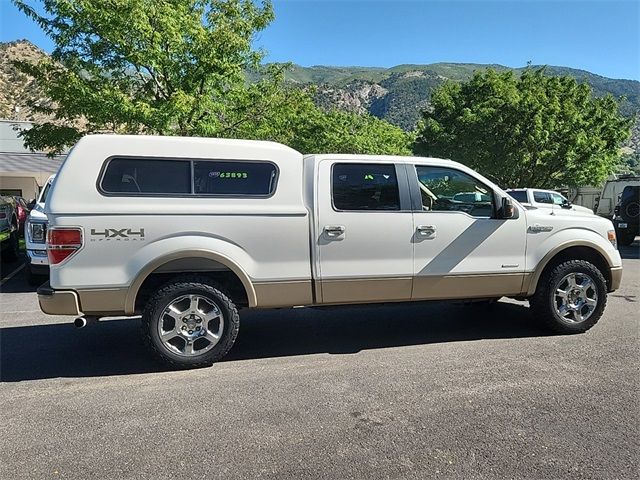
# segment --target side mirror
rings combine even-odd
[[[502,219],[509,219],[516,218],[516,209],[511,198],[509,197],[503,197],[502,202],[501,209],[499,217]]]
[[[561,208],[570,209],[571,209],[573,205],[572,204],[570,201],[566,200],[561,204]]]
[[[36,200],[34,199],[27,204],[27,208],[31,210],[36,206]]]

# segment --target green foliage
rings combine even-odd
[[[635,174],[640,176],[640,153],[636,152],[632,152],[623,154],[620,159],[620,170]]]
[[[322,150],[329,146],[342,150],[376,153],[409,153],[410,138],[395,127],[374,118],[335,112],[325,113],[313,105],[306,91],[284,89],[283,82],[288,65],[261,65],[265,52],[252,50],[253,35],[265,28],[274,17],[269,1],[261,3],[249,0],[42,0],[42,10],[35,9],[29,0],[13,0],[17,7],[39,24],[56,46],[51,56],[36,63],[16,62],[18,69],[35,78],[50,101],[32,105],[35,111],[52,116],[54,120],[38,124],[21,134],[29,148],[57,153],[87,133],[103,132],[266,139],[280,141],[305,151]]]
[[[251,44],[253,35],[266,27],[273,17],[270,3],[257,5],[250,0],[113,0],[102,2],[90,0],[48,0],[43,3],[43,16],[24,0],[13,0],[19,9],[35,20],[57,45],[51,57],[37,64],[21,63],[18,68],[39,80],[52,102],[39,109],[50,110],[58,121],[36,126],[23,134],[26,144],[33,149],[49,148],[59,150],[84,134],[107,130],[122,133],[142,133],[196,135],[211,134],[232,135],[238,126],[265,113],[268,96],[262,92],[271,90],[282,78],[282,67],[272,66],[263,72],[260,83],[247,85],[244,74],[247,69],[260,69],[261,52],[252,51]]]
[[[629,137],[631,121],[620,116],[617,102],[610,96],[594,98],[588,85],[578,83],[572,77],[549,77],[544,74],[544,69],[526,69],[519,78],[511,72],[497,72],[490,69],[476,74],[468,81],[461,83],[446,82],[433,93],[431,100],[432,108],[424,112],[418,127],[414,151],[421,154],[450,158],[464,163],[480,171],[506,187],[523,187],[556,188],[562,186],[594,185],[599,183],[618,166],[620,145]]]
[[[240,138],[253,138],[278,141],[304,153],[345,153],[410,155],[413,136],[399,128],[370,115],[363,115],[337,110],[324,111],[315,106],[309,92],[295,88],[282,90],[278,96],[279,101],[274,102],[269,122],[247,123],[239,134]]]

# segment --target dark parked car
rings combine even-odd
[[[620,199],[614,210],[614,218],[613,222],[616,230],[616,236],[620,245],[630,245],[639,233],[640,217],[640,186],[626,186],[621,194]]]
[[[12,260],[18,257],[19,253],[19,244],[18,223],[15,200],[11,197],[5,196],[0,196],[0,243],[2,259],[7,259]]]
[[[29,214],[31,210],[27,202],[23,197],[19,196],[13,196],[16,204],[16,213],[17,217],[19,234],[24,236],[24,231],[25,223]]]

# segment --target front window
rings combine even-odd
[[[553,200],[551,196],[548,192],[536,191],[533,192],[534,202],[538,203],[547,204],[553,204]]]
[[[446,167],[416,166],[416,170],[422,199],[422,211],[457,211],[464,212],[470,215],[480,217],[491,217],[494,211],[492,190],[471,176],[461,171]]]

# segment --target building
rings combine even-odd
[[[41,152],[32,152],[27,149],[18,134],[20,129],[27,129],[31,127],[31,123],[0,119],[0,195],[18,195],[30,200],[36,198],[40,190],[50,175],[57,172],[66,155],[59,155],[52,158]]]

